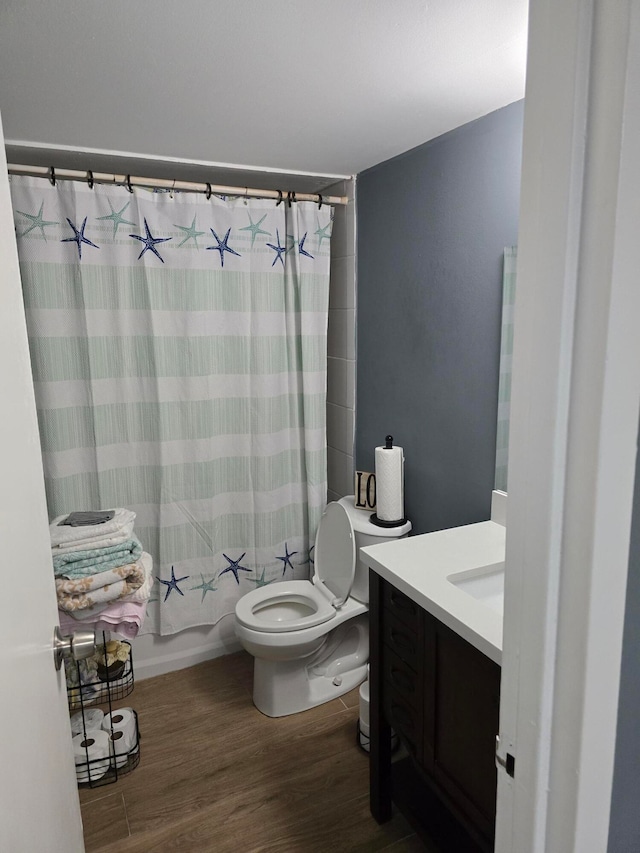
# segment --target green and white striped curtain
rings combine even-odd
[[[507,492],[508,454],[513,346],[513,331],[517,258],[517,247],[509,247],[504,249],[502,316],[498,407],[497,426],[495,489]]]
[[[165,634],[214,622],[233,611],[238,598],[251,589],[278,580],[308,577],[313,539],[326,498],[326,337],[328,305],[331,210],[312,203],[276,204],[271,201],[149,191],[61,182],[54,187],[45,179],[13,177],[11,183],[50,516],[77,510],[125,506],[137,512],[135,533],[154,558],[155,583],[144,631]]]

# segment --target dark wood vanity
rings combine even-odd
[[[444,853],[484,853],[493,850],[496,794],[495,742],[499,720],[500,667],[386,580],[370,570],[370,614],[371,764],[370,787],[372,816],[380,823],[390,819],[394,802],[420,834],[438,845]],[[391,729],[397,734],[406,757],[392,761]]]

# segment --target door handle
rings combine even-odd
[[[54,627],[53,648],[54,659],[56,670],[60,670],[63,658],[63,653],[68,652],[77,661],[90,657],[95,651],[95,631],[77,631],[70,635],[65,636],[61,634],[59,626]]]

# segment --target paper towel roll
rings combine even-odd
[[[80,782],[95,781],[103,777],[109,768],[111,747],[110,739],[106,732],[98,729],[87,733],[75,735],[72,740],[77,779]]]
[[[101,728],[104,717],[104,712],[98,708],[90,708],[84,710],[84,720],[82,711],[75,713],[70,719],[72,735],[80,734],[84,732]]]
[[[402,447],[396,446],[389,448],[381,447],[375,447],[376,499],[376,514],[379,520],[387,522],[400,521],[404,518],[404,456]]]

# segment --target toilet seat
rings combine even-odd
[[[341,608],[348,598],[353,582],[356,561],[355,538],[352,523],[344,507],[337,502],[328,504],[321,519],[316,536],[314,572],[312,580],[282,582],[253,590],[241,598],[236,605],[236,618],[243,626],[254,631],[270,633],[291,632],[314,627],[335,618],[337,608]]]
[[[335,616],[336,611],[329,601],[310,581],[302,580],[276,584],[273,589],[262,587],[246,594],[236,603],[236,618],[242,625],[255,631],[274,632],[293,631],[315,626],[327,621]]]

